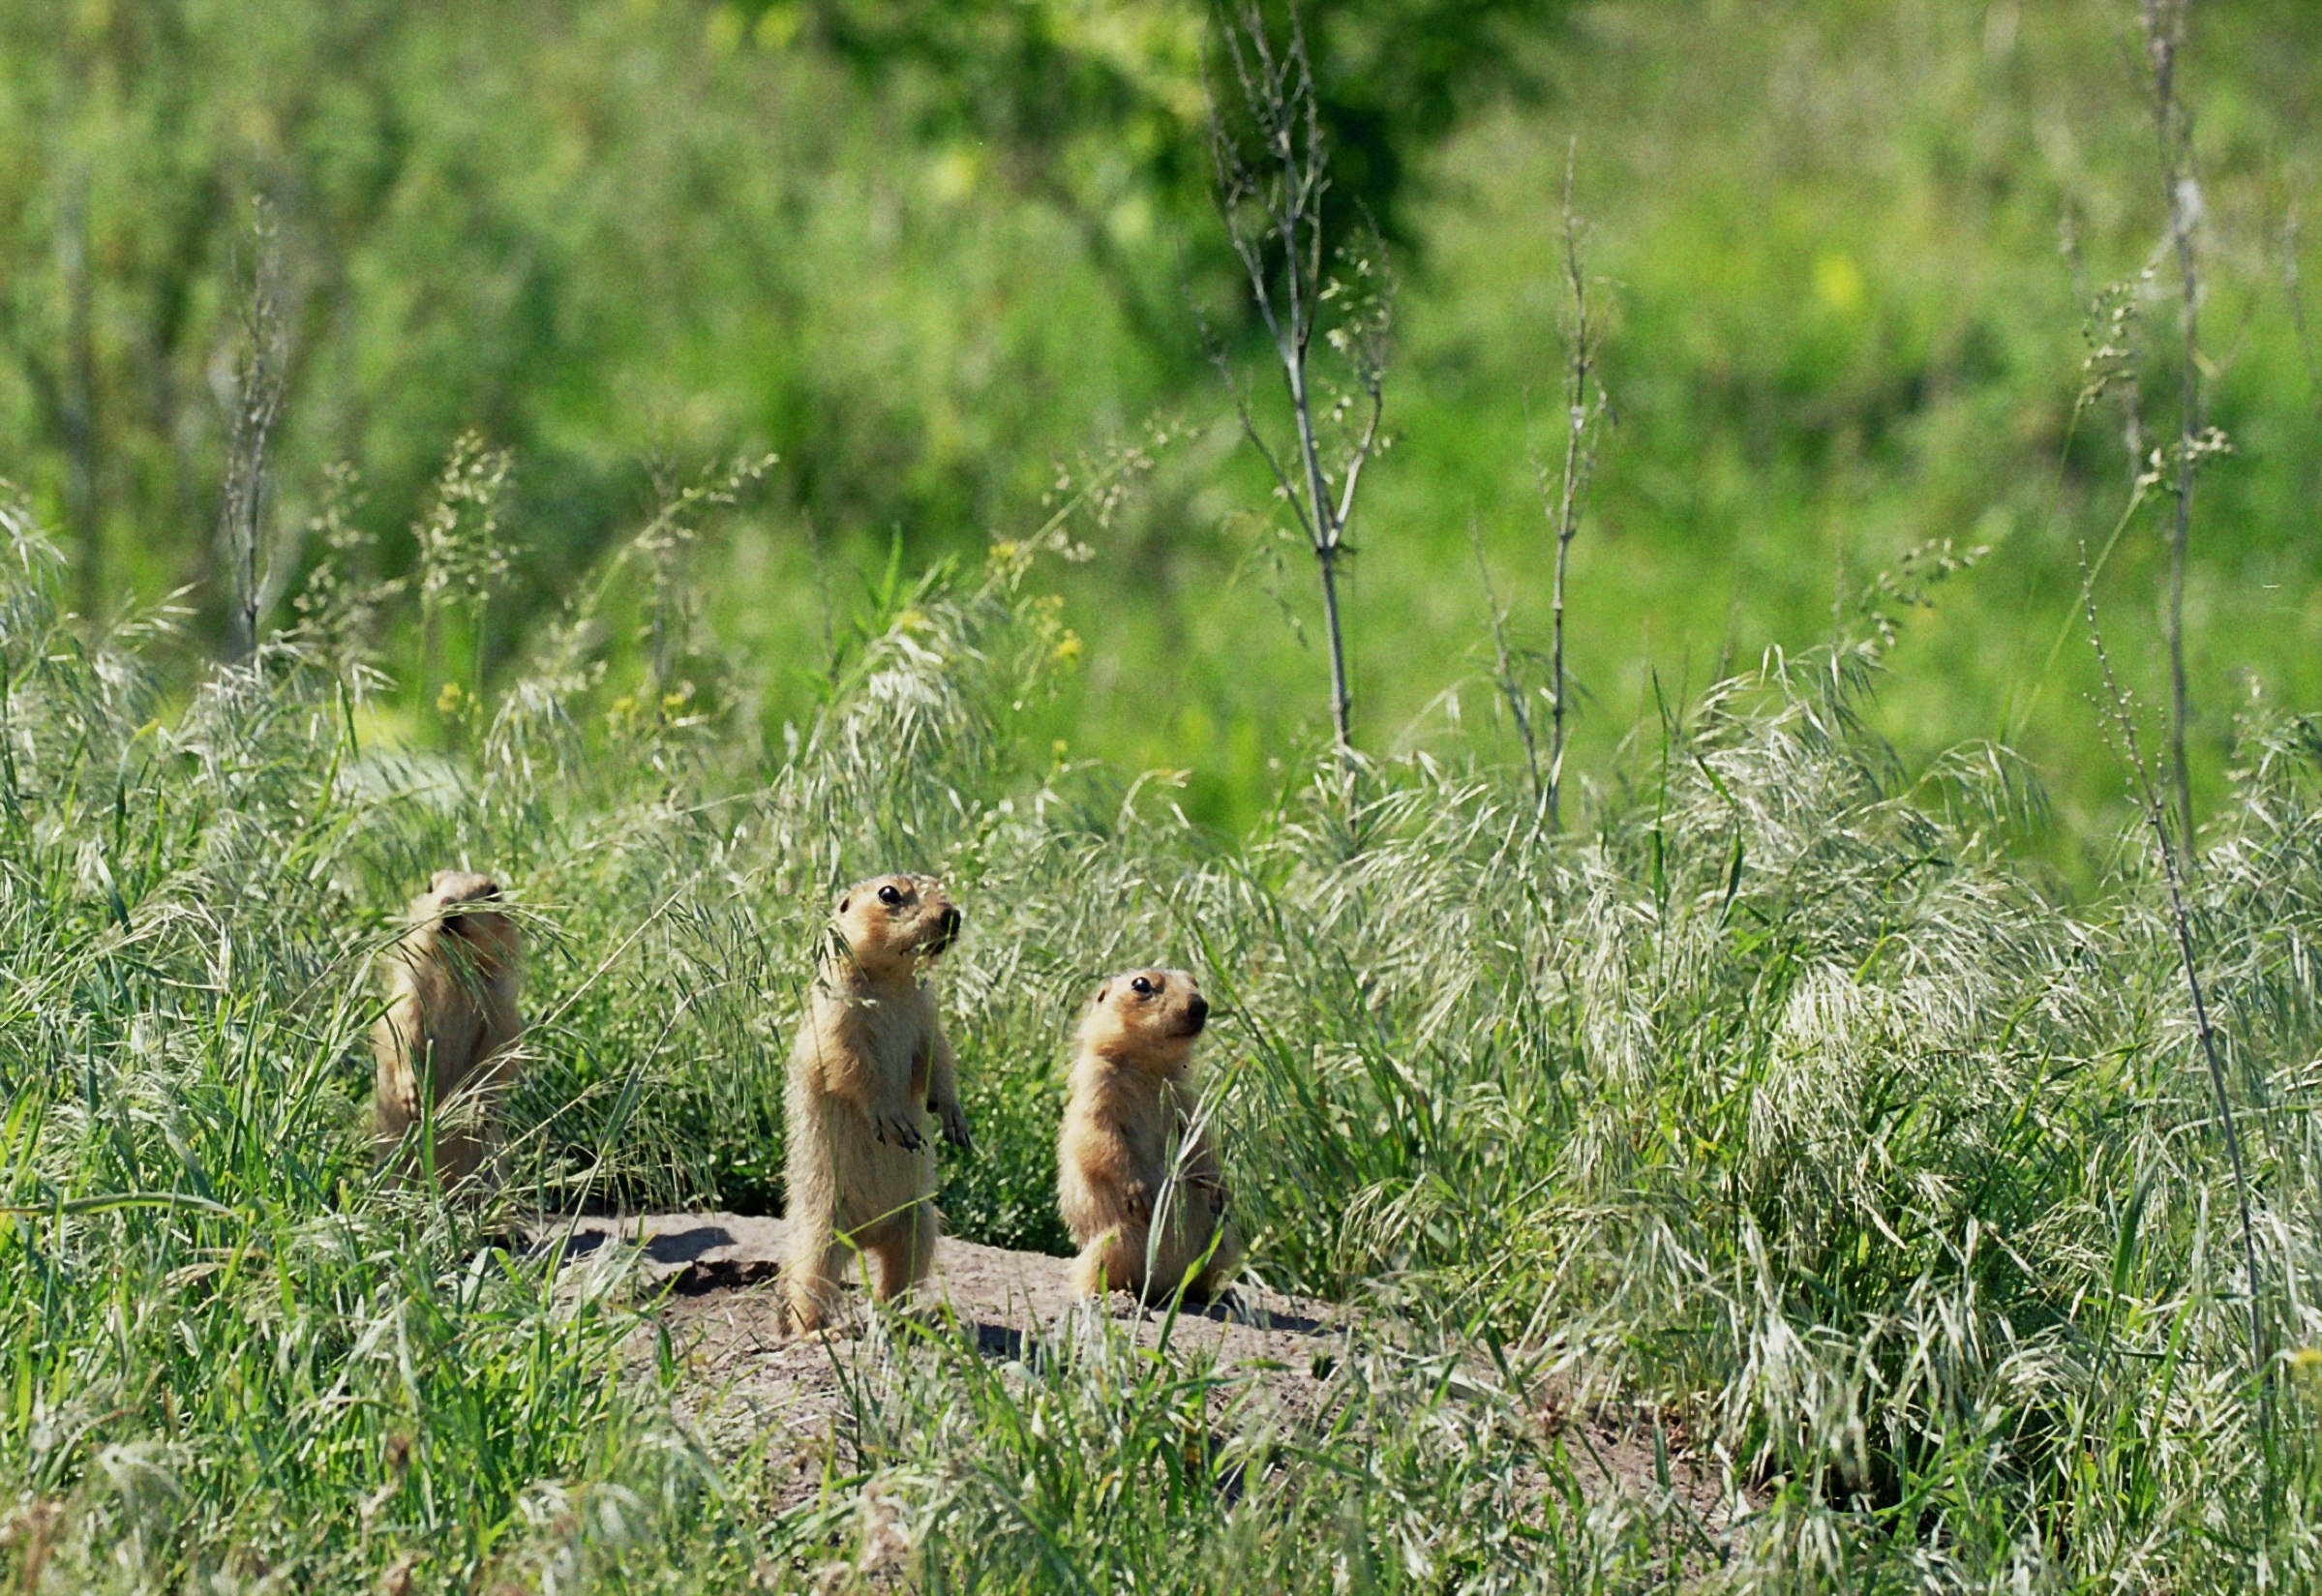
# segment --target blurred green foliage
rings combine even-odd
[[[688,689],[769,737],[809,709],[829,635],[898,539],[904,569],[1026,530],[1137,449],[1142,495],[1108,516],[1064,593],[1083,667],[1046,729],[1072,753],[1184,769],[1193,817],[1239,827],[1296,775],[1324,706],[1310,575],[1233,437],[1198,323],[1223,326],[1265,379],[1205,186],[1202,7],[1170,1],[992,0],[935,9],[875,0],[510,0],[485,8],[300,0],[43,0],[0,14],[0,472],[23,483],[79,557],[82,606],[106,616],[188,587],[205,647],[228,638],[217,527],[257,196],[277,214],[290,344],[265,602],[279,623],[335,528],[366,534],[376,576],[409,577],[454,440],[471,430],[514,462],[498,523],[512,565],[488,604],[379,606],[371,639],[412,718],[552,642],[577,594],[636,644],[604,685],[607,707]],[[1573,666],[1583,697],[1574,768],[1584,780],[1655,708],[1761,654],[1872,626],[1863,598],[1885,591],[1902,666],[1875,713],[1908,755],[1978,735],[2016,740],[2061,801],[2048,855],[2076,874],[2122,784],[2081,696],[2090,671],[2071,620],[2078,546],[2120,521],[2131,477],[2112,399],[2081,407],[2091,304],[2125,282],[2151,426],[2171,426],[2173,308],[2147,91],[2127,0],[1565,6],[1342,0],[1308,8],[1337,155],[1338,199],[1381,221],[1403,286],[1387,404],[1396,445],[1368,480],[1351,617],[1359,735],[1377,748],[1494,708],[1468,526],[1479,527],[1523,646],[1544,637],[1547,543],[1531,458],[1559,402],[1558,194],[1571,151],[1587,258],[1616,315],[1602,369],[1616,413],[1574,560]],[[2198,786],[2214,794],[2241,705],[2322,693],[2322,390],[2307,308],[2322,19],[2292,0],[2196,9],[2185,80],[2203,182],[2210,408],[2236,447],[2202,482],[2189,604]],[[713,632],[793,687],[720,701],[715,661],[674,650],[648,577],[679,559],[706,582]],[[675,489],[715,463],[774,452],[781,464],[697,536],[641,565],[623,556]],[[2152,681],[2161,540],[2149,513],[2130,518],[2099,588],[2141,686]],[[1921,607],[1877,583],[1913,547],[1940,538],[1991,552]]]

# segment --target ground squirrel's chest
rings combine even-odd
[[[922,993],[915,989],[888,990],[873,989],[826,993],[818,1002],[823,1027],[850,1052],[890,1068],[903,1069],[921,1065],[930,1048],[933,1013]]]
[[[1184,1133],[1186,1119],[1184,1094],[1176,1082],[1128,1074],[1107,1082],[1090,1103],[1091,1114],[1121,1137],[1143,1163],[1161,1161],[1170,1143]]]

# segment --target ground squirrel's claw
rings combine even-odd
[[[957,1103],[945,1103],[938,1108],[944,1139],[953,1147],[963,1152],[972,1152],[973,1145],[964,1112]]]
[[[918,1129],[902,1118],[882,1116],[874,1119],[874,1134],[882,1144],[896,1145],[909,1154],[918,1152],[923,1144],[923,1139]]]

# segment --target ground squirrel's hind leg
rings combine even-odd
[[[781,1290],[792,1332],[805,1334],[822,1328],[838,1314],[840,1279],[848,1252],[832,1234],[827,1211],[818,1214],[800,1211],[804,1205],[794,1205],[785,1238],[781,1267]]]
[[[493,1150],[486,1131],[472,1123],[472,1108],[455,1129],[444,1129],[437,1134],[435,1161],[437,1178],[447,1190],[466,1189],[480,1175],[487,1175]]]
[[[926,1280],[932,1271],[939,1230],[938,1218],[932,1202],[921,1200],[878,1225],[875,1235],[865,1238],[865,1250],[871,1261],[874,1292],[879,1301],[894,1301]]]
[[[1147,1238],[1143,1227],[1122,1224],[1112,1226],[1091,1240],[1074,1260],[1071,1276],[1072,1289],[1081,1296],[1101,1296],[1112,1289],[1136,1289],[1143,1277]]]
[[[1221,1220],[1216,1245],[1208,1260],[1189,1288],[1189,1294],[1206,1300],[1221,1297],[1229,1291],[1239,1274],[1245,1249],[1237,1229],[1230,1220]]]

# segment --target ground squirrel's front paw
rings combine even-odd
[[[957,1102],[944,1102],[936,1105],[945,1141],[961,1152],[973,1152],[973,1144],[964,1111]]]
[[[876,1138],[880,1143],[899,1146],[906,1153],[915,1153],[920,1150],[923,1140],[920,1130],[906,1116],[898,1115],[876,1115],[873,1122]]]

